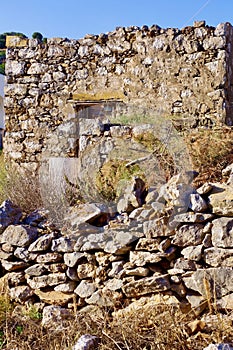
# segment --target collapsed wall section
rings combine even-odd
[[[8,37],[7,46],[5,102],[6,123],[5,150],[9,157],[20,164],[37,166],[46,143],[46,139],[67,119],[77,117],[72,101],[93,101],[115,99],[154,109],[161,115],[179,117],[180,115],[190,117],[192,126],[220,124],[233,125],[232,108],[233,93],[232,84],[232,26],[228,23],[220,24],[215,28],[207,26],[203,21],[195,23],[193,27],[186,27],[182,29],[162,29],[155,25],[149,28],[145,26],[141,28],[136,27],[118,28],[113,32],[99,35],[87,35],[81,40],[55,39],[48,39],[46,43],[40,43],[35,39],[22,39],[18,37]]]

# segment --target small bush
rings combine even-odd
[[[233,129],[226,127],[220,127],[222,128],[204,129],[197,129],[190,131],[186,131],[183,136],[185,142],[188,148],[192,161],[193,165],[193,169],[199,172],[199,176],[196,178],[195,183],[198,186],[202,184],[207,181],[222,181],[222,170],[229,164],[233,162]]]
[[[0,199],[2,203],[5,199],[9,199],[16,205],[20,207],[23,212],[29,213],[38,208],[42,207],[42,202],[38,177],[37,177],[31,172],[27,170],[20,171],[15,169],[15,167],[5,162],[2,154],[0,157]]]

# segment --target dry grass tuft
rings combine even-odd
[[[192,161],[194,169],[199,172],[199,176],[196,179],[195,184],[198,186],[202,184],[207,181],[222,181],[222,175],[221,171],[229,164],[233,162],[233,128],[227,127],[220,127],[222,128],[204,129],[197,129],[189,131],[184,132],[184,140],[188,148]]]
[[[215,320],[210,325],[207,318],[204,320],[197,320],[194,313],[184,314],[176,307],[164,304],[160,304],[145,308],[145,307],[125,313],[116,314],[113,318],[110,310],[104,309],[97,311],[83,314],[79,313],[70,321],[63,325],[63,328],[58,326],[57,330],[47,329],[41,325],[41,320],[33,318],[28,315],[22,314],[7,313],[7,318],[1,319],[0,326],[0,349],[9,350],[27,350],[31,349],[40,350],[71,350],[73,346],[80,336],[84,334],[91,334],[97,336],[101,339],[99,350],[170,350],[171,348],[175,350],[201,350],[210,343],[225,342],[230,342],[232,339],[232,320],[227,317],[222,317],[214,315],[209,315],[209,319]],[[198,326],[193,327],[194,324]]]
[[[6,199],[10,199],[14,204],[20,207],[23,212],[29,213],[36,209],[40,208],[42,205],[39,182],[38,177],[35,176],[35,174],[25,169],[22,172],[12,166],[4,161],[3,154],[0,157],[0,201],[2,202]]]

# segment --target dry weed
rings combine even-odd
[[[207,322],[196,322],[202,324],[201,333],[197,327],[194,331],[190,331],[190,323],[197,321],[194,313],[182,314],[176,306],[162,304],[151,307],[138,309],[122,315],[113,317],[109,310],[105,310],[84,314],[78,313],[74,319],[66,323],[62,329],[54,330],[44,328],[41,324],[40,320],[28,317],[10,316],[8,312],[7,319],[1,321],[0,330],[0,349],[7,350],[71,350],[73,346],[80,336],[84,334],[90,334],[100,337],[100,341],[99,350],[173,350],[201,350],[210,343],[217,342],[230,342],[232,338],[232,321],[228,318],[220,317],[215,317],[211,325]]]
[[[1,202],[6,199],[10,199],[14,204],[20,207],[23,212],[29,213],[36,209],[40,208],[42,206],[42,202],[40,193],[40,189],[38,177],[30,171],[25,169],[23,171],[19,171],[19,169],[5,162],[2,154],[0,157],[0,198]]]
[[[198,186],[202,184],[207,181],[222,181],[222,170],[229,164],[233,162],[233,129],[229,127],[221,127],[223,128],[203,129],[197,129],[190,131],[191,130],[184,132],[184,139],[188,148],[192,161],[193,165],[193,169],[199,172],[199,176],[196,178],[195,183]]]

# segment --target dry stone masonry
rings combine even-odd
[[[57,39],[48,39],[46,43],[40,43],[35,39],[24,39],[8,36],[7,45],[5,104],[6,121],[5,152],[10,158],[24,166],[30,163],[32,170],[36,168],[49,139],[55,130],[70,118],[77,118],[77,110],[87,102],[114,100],[154,109],[161,115],[186,116],[190,126],[221,124],[233,125],[232,104],[233,100],[232,79],[232,39],[233,31],[230,23],[219,24],[216,28],[206,26],[204,21],[182,29],[162,29],[155,25],[151,26],[120,28],[106,34],[88,35],[79,40]],[[67,144],[67,154],[70,149]]]
[[[207,183],[196,190],[187,193],[189,206],[188,211],[184,213],[181,207],[176,207],[171,217],[171,207],[174,208],[180,195],[182,179],[180,175],[175,175],[164,186],[174,195],[165,200],[163,187],[158,194],[149,192],[143,205],[129,212],[115,213],[105,225],[100,225],[102,216],[106,216],[106,207],[97,203],[86,203],[70,208],[70,218],[77,218],[77,223],[69,226],[69,214],[61,230],[54,228],[48,217],[47,211],[38,210],[26,216],[8,200],[0,206],[0,222],[1,226],[0,249],[1,273],[8,286],[11,298],[22,303],[28,301],[44,303],[44,323],[49,320],[52,314],[65,318],[70,317],[73,311],[85,310],[86,307],[96,306],[120,309],[130,303],[134,304],[136,299],[143,298],[153,303],[166,302],[180,306],[185,312],[192,307],[198,314],[208,307],[207,299],[213,299],[218,310],[233,310],[233,272],[232,268],[233,258],[233,219],[232,206],[233,200],[232,181],[225,183]],[[232,178],[232,167],[228,167],[227,174]],[[218,194],[229,193],[225,197]]]

